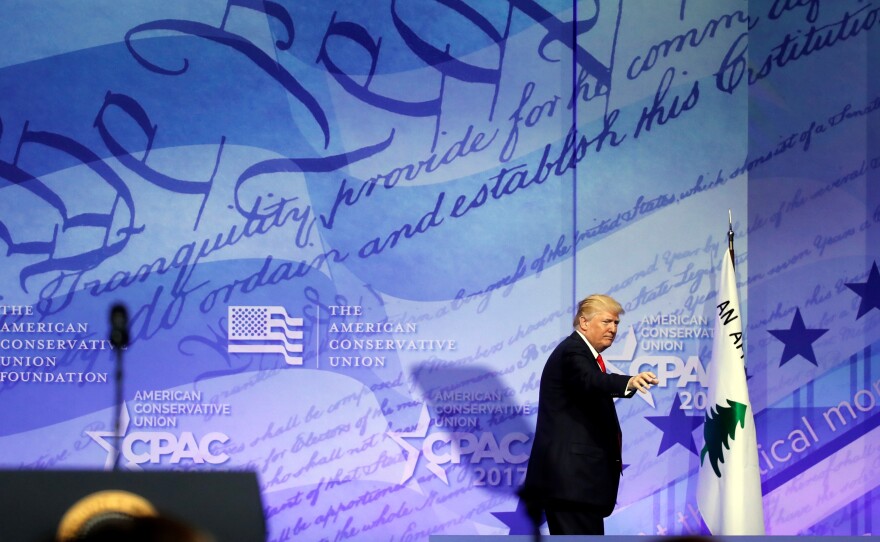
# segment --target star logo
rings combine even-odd
[[[862,283],[845,283],[846,286],[860,296],[861,300],[857,316],[857,320],[868,312],[873,309],[880,309],[880,271],[878,271],[878,266],[875,260],[872,266],[866,282]]]
[[[491,512],[491,514],[509,528],[509,535],[526,535],[533,534],[536,530],[529,516],[526,503],[521,497],[518,501],[515,511],[509,512]],[[543,524],[546,520],[543,511],[538,525]]]
[[[806,327],[798,307],[789,330],[787,329],[768,330],[772,335],[784,343],[785,345],[780,363],[780,367],[795,357],[799,355],[803,357],[817,367],[818,365],[812,345],[813,341],[814,342],[828,331],[828,329],[810,329]]]
[[[680,396],[676,393],[670,412],[668,416],[648,416],[644,418],[662,431],[663,435],[657,456],[676,444],[680,444],[693,453],[698,455],[692,432],[704,423],[704,418],[700,416],[687,416],[681,406]]]
[[[387,432],[386,434],[402,447],[406,455],[406,462],[403,475],[400,483],[403,484],[413,476],[422,450],[409,443],[406,439],[419,439],[423,440],[427,436],[430,425],[430,414],[426,405],[423,405],[418,424],[414,430],[409,432]],[[448,485],[448,481],[445,470],[441,467],[433,462],[428,462],[427,469],[441,479],[444,483]]]
[[[119,446],[127,433],[130,422],[130,418],[126,403],[122,403],[119,408],[120,424],[120,433],[117,434],[113,431],[87,431],[86,434],[89,437],[108,453],[104,466],[104,470],[113,470],[116,457],[119,453]],[[130,470],[144,470],[136,464],[129,462],[124,466]]]

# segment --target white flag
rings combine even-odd
[[[721,267],[715,319],[712,359],[708,372],[708,398],[704,429],[704,445],[700,455],[701,464],[698,481],[697,501],[700,512],[712,535],[765,535],[765,528],[754,416],[749,398],[745,373],[742,322],[736,286],[736,278],[730,251],[726,250]]]

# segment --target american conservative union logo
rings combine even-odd
[[[241,353],[258,354],[280,354],[288,365],[303,365],[303,337],[303,319],[290,317],[283,306],[228,306],[228,353],[235,354]]]

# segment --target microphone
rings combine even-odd
[[[112,346],[116,349],[120,349],[125,347],[129,344],[128,321],[127,311],[124,305],[120,304],[116,304],[111,308],[110,319],[111,330],[109,339]]]

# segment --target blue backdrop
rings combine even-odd
[[[758,434],[766,523],[770,534],[863,535],[878,528],[880,370],[880,141],[879,5],[874,1],[474,0],[278,1],[238,0],[54,2],[15,0],[3,6],[0,67],[0,367],[0,467],[28,469],[111,468],[116,449],[123,469],[255,470],[259,475],[271,540],[426,540],[430,534],[514,534],[529,531],[514,492],[523,479],[535,422],[539,376],[549,350],[570,331],[573,304],[591,292],[610,293],[626,307],[619,338],[606,357],[615,372],[655,371],[661,380],[650,394],[619,403],[626,463],[617,510],[606,522],[608,534],[703,533],[695,501],[718,268],[732,212],[740,295],[747,318],[746,360]],[[108,341],[108,310],[117,301],[129,307],[131,344],[124,352],[125,384],[120,437],[113,434],[115,357]]]

